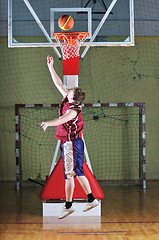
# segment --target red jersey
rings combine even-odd
[[[82,107],[81,105],[77,105],[73,103],[69,103],[68,100],[67,96],[62,100],[59,111],[59,116],[60,116],[64,115],[67,111],[68,109],[72,109],[77,111],[77,114],[75,118],[63,124],[57,126],[56,138],[65,141],[71,141],[75,140],[81,131],[82,131],[84,127],[84,123],[82,119]]]

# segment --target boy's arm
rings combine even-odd
[[[46,122],[39,123],[41,124],[39,125],[43,128],[44,132],[46,131],[47,127],[53,126],[57,126],[69,121],[75,118],[77,114],[77,111],[69,109],[68,111],[67,109],[67,112],[59,118]]]
[[[51,74],[52,79],[55,85],[60,92],[63,96],[64,98],[68,93],[68,91],[63,84],[60,78],[57,74],[53,66],[53,64],[54,62],[52,57],[48,56],[47,59],[47,63],[49,70]]]

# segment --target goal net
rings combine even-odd
[[[104,184],[140,184],[142,187],[145,183],[146,185],[144,176],[145,172],[145,158],[144,154],[145,142],[145,125],[144,104],[139,103],[135,104],[85,104],[83,108],[83,118],[85,125],[83,133],[89,157],[94,174],[99,183]],[[50,120],[58,117],[58,104],[54,105],[16,105],[16,130],[17,176],[17,188],[18,188],[25,184],[28,179],[39,182],[45,182],[46,177],[49,173],[51,166],[57,142],[55,138],[56,131],[56,127],[51,127],[44,133],[39,125],[40,122]],[[56,160],[58,161],[60,154],[60,149]]]

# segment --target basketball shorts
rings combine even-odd
[[[83,166],[84,156],[84,144],[83,140],[79,137],[78,137],[73,141],[67,141],[61,144],[61,153],[63,165],[64,175],[65,179],[67,179],[73,176],[84,176]]]

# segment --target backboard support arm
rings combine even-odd
[[[102,19],[96,29],[94,33],[89,42],[93,42],[98,33],[105,22],[114,6],[118,0],[113,0],[109,7],[108,8]],[[90,47],[91,46],[87,46],[83,52],[81,56],[81,59],[83,59]]]
[[[26,45],[27,44],[20,43],[22,44],[16,44],[11,41],[13,41],[12,34],[12,0],[8,0],[8,47],[39,47],[43,45],[44,44],[35,44],[31,43]],[[59,59],[61,59],[61,55],[56,46],[53,46],[54,44],[46,30],[32,7],[28,1],[29,0],[23,0],[23,1],[32,15],[38,25],[46,38],[47,39],[49,43],[45,45],[47,46],[45,47],[50,47],[50,44],[52,45],[51,48],[52,47]]]
[[[50,43],[53,43],[49,35],[41,22],[37,15],[28,1],[29,0],[23,0],[30,12],[40,28],[47,39]],[[60,58],[61,60],[61,55],[56,47],[52,46],[54,47],[52,47],[59,59]]]

